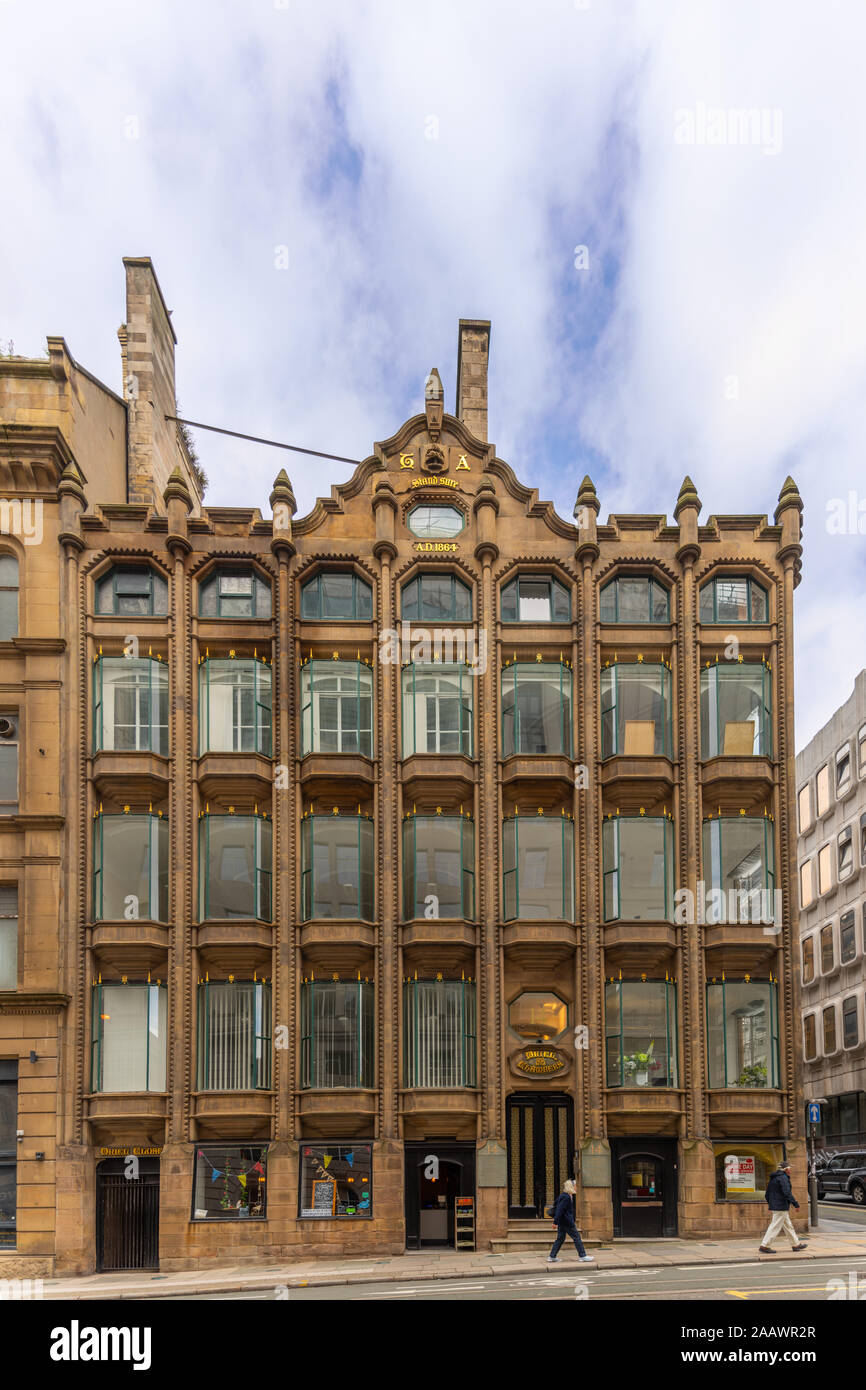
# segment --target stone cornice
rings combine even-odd
[[[57,1014],[66,1009],[71,999],[70,995],[60,993],[35,991],[2,991],[0,995],[0,1015],[28,1014],[35,1015]]]

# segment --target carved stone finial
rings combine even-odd
[[[170,500],[174,498],[180,500],[185,506],[188,513],[192,510],[193,502],[185,478],[177,465],[170,476],[163,493],[163,499],[167,507]]]
[[[701,509],[702,505],[695,486],[690,477],[686,475],[681,486],[674,511],[674,515],[677,520],[682,509],[689,507],[694,508],[698,513]]]
[[[600,504],[595,487],[588,473],[584,477],[579,489],[573,513],[576,521],[580,524],[580,513],[586,508],[592,508],[596,514],[600,509]]]
[[[803,502],[796,484],[789,474],[779,493],[778,503],[775,513],[775,519],[778,524],[780,512],[790,506],[796,506],[801,513],[803,509]]]
[[[291,516],[297,512],[297,504],[289,477],[285,469],[281,469],[275,480],[272,492],[269,499],[272,509],[279,503],[288,506]]]
[[[432,441],[437,441],[441,432],[444,408],[444,388],[437,368],[433,367],[430,372],[425,383],[425,410],[428,432]]]

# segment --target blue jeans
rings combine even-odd
[[[572,1218],[567,1221],[558,1223],[557,1235],[551,1250],[550,1258],[556,1258],[567,1236],[571,1236],[573,1240],[579,1256],[584,1256],[586,1252],[576,1225]]]

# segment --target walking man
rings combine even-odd
[[[776,1253],[771,1246],[778,1235],[783,1232],[791,1241],[793,1251],[803,1251],[808,1243],[799,1240],[789,1214],[789,1207],[799,1208],[799,1204],[793,1195],[790,1177],[791,1164],[784,1162],[771,1176],[768,1182],[765,1194],[765,1198],[771,1213],[771,1220],[759,1249],[761,1253],[770,1254]]]
[[[573,1239],[579,1258],[583,1262],[594,1262],[594,1257],[587,1254],[575,1222],[574,1211],[574,1200],[576,1192],[575,1183],[570,1179],[565,1181],[562,1192],[557,1199],[552,1212],[553,1219],[557,1225],[557,1235],[548,1258],[548,1263],[559,1262],[558,1253],[567,1236]]]

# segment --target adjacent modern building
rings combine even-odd
[[[45,502],[45,536],[37,547],[0,534],[0,613],[18,627],[1,637],[0,880],[0,1274],[205,1264],[451,1245],[508,1250],[547,1242],[545,1210],[569,1175],[579,1182],[579,1218],[586,1238],[759,1232],[766,1177],[785,1155],[802,1183],[805,1166],[796,929],[793,708],[793,597],[800,573],[802,500],[788,478],[774,514],[709,515],[686,477],[672,514],[601,516],[593,482],[579,483],[573,520],[562,517],[498,457],[487,437],[489,322],[461,320],[454,415],[434,368],[415,414],[300,519],[288,475],[276,477],[269,511],[203,505],[199,471],[175,418],[174,331],[150,262],[128,260],[123,400],[92,380],[56,339],[47,363],[0,360],[0,405],[13,430],[0,440],[8,496]]]
[[[796,758],[797,775],[800,966],[803,1018],[804,1096],[823,1101],[816,1140],[823,1149],[866,1148],[866,669],[859,674],[850,697]]]

